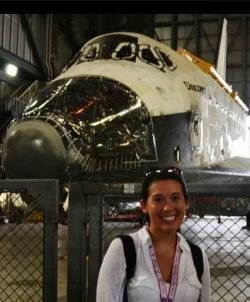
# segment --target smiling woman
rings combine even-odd
[[[211,301],[210,294],[210,276],[207,255],[201,250],[201,257],[204,267],[203,273],[201,279],[198,278],[192,256],[192,252],[189,244],[183,236],[178,232],[183,221],[185,212],[188,208],[188,198],[186,186],[181,170],[175,167],[170,167],[165,169],[157,168],[152,169],[146,173],[142,186],[141,200],[140,204],[143,212],[147,217],[147,225],[142,228],[137,232],[130,234],[135,244],[137,256],[134,275],[129,280],[126,286],[126,261],[124,255],[123,246],[120,238],[116,238],[111,244],[103,260],[98,279],[97,292],[97,302],[136,302],[152,301],[157,302],[197,302],[207,302]],[[125,290],[127,297],[123,294]]]

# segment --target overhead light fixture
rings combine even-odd
[[[11,64],[7,64],[5,68],[5,70],[6,74],[12,77],[15,77],[17,74],[18,69],[15,65]]]

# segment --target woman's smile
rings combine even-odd
[[[176,217],[176,215],[167,216],[165,215],[163,216],[159,216],[165,221],[163,222],[167,222],[170,223],[175,221]]]

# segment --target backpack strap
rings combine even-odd
[[[188,240],[187,241],[190,247],[194,264],[196,269],[197,276],[200,282],[201,282],[201,278],[203,274],[204,269],[203,258],[202,252],[199,246],[198,246],[194,244]]]
[[[131,236],[127,235],[121,235],[117,237],[120,238],[122,240],[124,252],[126,263],[126,278],[123,295],[123,302],[128,302],[127,291],[127,286],[129,279],[133,277],[135,271],[136,261],[136,251],[134,242]]]

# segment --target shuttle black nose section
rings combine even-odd
[[[7,132],[3,146],[3,166],[8,177],[13,178],[61,178],[65,172],[66,166],[66,151],[62,139],[54,128],[49,124],[43,121],[37,120],[31,120],[29,121],[22,121],[12,126]]]

